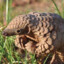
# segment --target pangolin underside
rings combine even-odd
[[[4,30],[3,33],[3,35],[8,36],[17,35],[15,42],[15,45],[19,48],[23,49],[24,50],[25,49],[29,52],[34,53],[38,56],[47,54],[56,52],[56,51],[60,52],[59,51],[61,52],[63,50],[64,44],[64,19],[59,16],[58,14],[52,13],[41,13],[35,12],[31,12],[29,13],[24,15],[20,15],[14,18],[8,25]]]

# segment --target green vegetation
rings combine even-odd
[[[27,51],[25,51],[25,58],[24,58],[22,60],[21,55],[17,51],[14,43],[15,36],[11,36],[11,37],[5,37],[2,35],[2,31],[5,26],[3,26],[3,13],[5,9],[5,4],[4,5],[3,4],[0,4],[0,17],[1,19],[0,19],[0,64],[6,63],[5,64],[9,63],[9,64],[14,64],[15,63],[15,64],[17,63],[20,64],[22,62],[22,64],[28,64],[31,63],[31,64],[37,64],[37,61],[36,62],[35,55],[34,54],[29,54],[31,58],[31,60],[29,62],[27,57]],[[6,20],[8,24],[10,22],[11,18],[13,18],[13,17],[11,17],[12,6],[11,5],[12,5],[12,0],[9,1],[9,0],[6,0]],[[61,1],[62,11],[60,11],[57,5],[54,0],[51,0],[55,6],[57,12],[60,15],[64,18],[64,7],[63,7],[63,2],[64,2],[64,0]],[[45,59],[44,64],[46,64],[47,59],[48,59],[49,55],[47,56],[47,58]],[[27,12],[25,12],[25,13],[28,13],[29,11],[28,9]],[[24,13],[24,12],[23,12]]]
[[[58,14],[64,18],[64,4],[63,6],[64,0],[61,0],[61,4],[62,10],[61,12],[54,0],[52,0],[53,3]]]

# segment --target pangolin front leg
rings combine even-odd
[[[24,35],[17,35],[15,41],[15,46],[19,48],[20,49],[25,50],[25,48],[28,52],[33,53],[34,53],[35,49],[35,46],[36,42],[32,40],[33,39],[30,37],[29,36],[27,37]],[[31,38],[30,40],[29,38],[30,38]]]
[[[17,35],[15,41],[15,46],[21,49],[24,49],[24,45],[27,41],[26,37],[23,35],[21,35],[23,36]]]

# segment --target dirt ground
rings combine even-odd
[[[22,6],[18,6],[14,7],[14,9],[12,10],[17,11],[26,12],[28,9],[28,11],[32,11],[45,12],[55,12],[55,7],[52,1],[50,0],[42,0],[41,2],[37,2],[30,4],[26,4]],[[57,0],[55,1],[60,10],[61,10],[61,0]]]

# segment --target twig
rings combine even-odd
[[[26,37],[36,42],[38,42],[37,39],[31,37],[27,35],[26,36]]]

